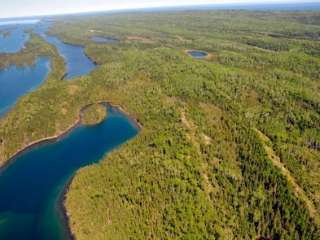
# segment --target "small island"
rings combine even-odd
[[[105,119],[107,115],[107,110],[106,108],[103,104],[97,103],[95,104],[90,105],[83,110],[81,118],[81,123],[85,125],[95,125],[100,123]]]

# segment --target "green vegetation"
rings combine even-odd
[[[39,90],[21,98],[12,111],[4,118],[0,119],[0,166],[6,163],[7,160],[20,150],[26,148],[24,147],[43,138],[55,135],[61,133],[61,129],[65,130],[63,127],[67,125],[46,122],[51,117],[47,115],[42,116],[40,121],[32,122],[32,118],[42,109],[46,108],[46,112],[51,109],[45,104],[51,100],[46,98],[51,96],[50,94],[46,96],[41,94],[43,88],[50,88],[56,86],[61,80],[65,72],[65,67],[63,58],[60,56],[55,48],[44,41],[43,39],[36,35],[32,35],[24,50],[16,54],[0,55],[0,59],[5,59],[1,63],[0,68],[5,68],[11,64],[20,65],[32,65],[38,56],[49,56],[51,59],[51,71],[45,83],[39,89]],[[55,108],[60,106],[57,104],[54,109],[63,113],[66,114],[66,113],[62,105],[60,109]],[[39,95],[39,92],[42,98],[38,98],[33,95]],[[35,105],[34,101],[39,101]],[[31,108],[27,108],[28,104]],[[35,131],[33,130],[39,128]]]
[[[36,91],[21,99],[13,111],[0,121],[0,160],[2,164],[19,149],[33,141],[57,134],[71,126],[75,122],[82,107],[93,102],[108,101],[121,105],[130,115],[142,122],[143,128],[136,138],[106,157],[101,163],[81,169],[72,181],[66,202],[72,232],[80,239],[256,239],[263,237],[274,239],[320,239],[320,233],[320,149],[320,80],[319,40],[320,31],[319,12],[274,13],[268,12],[224,11],[190,12],[154,13],[116,14],[101,16],[73,17],[66,21],[57,23],[51,32],[59,35],[65,42],[85,44],[88,56],[101,65],[88,76],[69,81],[59,81],[62,71]],[[88,39],[97,32],[101,35],[117,37],[121,41],[116,44],[95,44]],[[195,60],[184,52],[188,49],[201,49],[212,54],[209,60]],[[53,70],[61,70],[57,62]]]
[[[31,38],[29,42],[27,42],[26,47],[19,52],[14,54],[0,54],[0,70],[14,64],[17,66],[21,66],[30,65],[34,64],[38,56],[47,56],[51,57],[52,61],[52,71],[49,78],[53,80],[61,79],[65,71],[64,61],[62,57],[58,55],[57,50],[52,46],[45,42],[42,38],[35,34],[31,34]]]
[[[83,110],[81,118],[81,122],[86,125],[93,125],[101,123],[106,117],[107,115],[106,107],[101,104],[94,104],[90,105]]]

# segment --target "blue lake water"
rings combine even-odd
[[[0,54],[3,53],[16,53],[20,51],[25,45],[25,44],[29,39],[29,35],[27,31],[32,29],[33,26],[41,20],[38,19],[6,19],[8,20],[4,20],[0,21]]]
[[[192,51],[188,51],[188,54],[193,57],[199,59],[204,58],[208,56],[208,53],[204,51],[194,50],[190,50]]]
[[[103,44],[109,43],[107,44],[117,43],[119,40],[115,38],[111,37],[96,36],[92,36],[91,39],[93,42]]]
[[[0,33],[3,32],[0,35],[0,53],[15,53],[20,51],[25,45],[29,38],[29,34],[25,33],[25,28],[21,26],[1,26],[0,24]]]
[[[47,35],[45,39],[50,43],[57,47],[58,50],[60,54],[65,60],[67,68],[67,73],[65,77],[65,79],[70,79],[81,76],[89,74],[96,66],[86,55],[82,46],[76,45],[67,44],[63,42],[58,38],[54,36],[51,36]]]
[[[94,126],[80,126],[76,128],[68,135],[56,142],[36,147],[20,155],[7,167],[0,172],[0,240],[64,240],[69,239],[67,228],[62,220],[59,210],[59,200],[64,188],[70,179],[79,168],[99,161],[106,153],[135,136],[138,132],[138,128],[120,111],[112,107],[108,107],[108,117],[101,123]]]
[[[93,126],[78,126],[69,134],[58,141],[42,144],[31,148],[18,156],[7,166],[0,171],[0,240],[65,240],[70,239],[68,228],[64,220],[60,203],[63,192],[67,184],[78,169],[89,164],[96,163],[107,153],[133,137],[138,133],[138,128],[128,117],[117,109],[109,106],[108,111],[108,117],[100,124]],[[19,67],[12,65],[5,69],[0,70],[0,118],[14,106],[20,97],[35,89],[46,79],[50,69],[50,59],[41,56],[33,66],[27,66]],[[90,73],[96,66],[85,54],[83,47],[64,43],[58,38],[47,34],[49,24],[39,24],[32,26],[32,30],[41,36],[47,41],[55,46],[64,58],[67,66],[67,73],[64,79],[69,79]],[[21,50],[27,40],[26,26],[20,26],[15,22],[11,24],[6,23],[4,33],[11,31],[6,37],[2,33],[0,41],[5,52],[15,52]]]
[[[0,70],[0,117],[9,111],[14,105],[20,97],[35,89],[43,83],[47,76],[50,70],[50,62],[48,58],[43,58],[38,59],[34,65],[30,66],[18,67],[13,65],[5,69]]]
[[[42,36],[47,41],[57,47],[60,54],[64,57],[67,68],[65,79],[69,79],[90,73],[96,66],[84,53],[84,48],[81,46],[72,45],[63,43],[60,39],[54,36],[47,35],[47,32],[49,25],[40,23],[36,25],[33,23],[38,23],[38,20],[29,20],[25,21],[21,20],[19,21],[12,21],[0,22],[0,49],[0,53],[14,53],[20,51],[29,37],[25,30],[32,30]],[[49,66],[50,64],[48,59],[39,58],[34,66],[16,67],[18,66],[12,65],[5,69],[0,69],[0,118],[11,109],[21,96],[37,88],[47,77],[50,69]]]
[[[70,79],[81,76],[89,74],[96,66],[95,64],[85,53],[84,47],[79,45],[74,45],[65,43],[55,36],[50,35],[49,36],[47,32],[50,26],[50,24],[45,23],[41,23],[35,27],[34,31],[42,37],[49,43],[55,46],[58,50],[60,55],[64,58],[66,65],[67,69],[67,73],[64,79]]]
[[[39,20],[41,19],[2,19],[4,20],[0,21],[0,26],[18,25],[30,25],[35,24],[41,21]]]

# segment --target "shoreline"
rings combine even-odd
[[[7,167],[18,157],[22,154],[35,147],[41,146],[42,144],[46,144],[55,142],[66,136],[73,130],[81,125],[81,121],[84,110],[94,104],[104,104],[107,106],[109,105],[118,109],[129,118],[131,122],[133,122],[138,129],[142,129],[143,127],[139,120],[129,115],[126,111],[121,105],[106,101],[96,101],[98,102],[91,103],[86,105],[80,109],[77,119],[72,125],[65,130],[52,136],[42,138],[38,140],[33,141],[25,146],[19,149],[2,164],[0,164],[0,172],[1,172]]]
[[[6,160],[1,166],[0,164],[0,172],[2,172],[6,168],[20,156],[29,150],[36,147],[41,146],[44,144],[52,143],[58,141],[62,138],[68,135],[69,133],[80,125],[80,119],[78,119],[72,126],[66,129],[66,130],[59,134],[54,135],[54,136],[42,138],[38,140],[36,140],[28,144],[24,147],[18,150],[15,154],[8,158],[7,162]]]
[[[60,133],[54,135],[49,137],[45,137],[38,140],[33,141],[25,146],[16,151],[11,157],[9,157],[7,161],[6,161],[1,165],[0,166],[0,173],[3,171],[13,162],[21,155],[35,147],[41,146],[44,144],[52,143],[58,141],[62,138],[66,136],[73,130],[79,126],[80,126],[81,122],[80,114],[78,118],[69,128],[68,128]]]
[[[75,234],[73,232],[70,223],[70,217],[66,204],[67,195],[70,189],[73,180],[76,175],[76,174],[72,176],[71,176],[69,180],[65,186],[61,194],[61,196],[59,196],[59,202],[57,203],[58,207],[58,211],[60,212],[62,222],[65,223],[66,229],[69,239],[70,240],[76,240]],[[142,130],[143,126],[139,121],[138,119],[128,114],[125,110],[121,105],[106,101],[98,101],[98,102],[87,105],[84,107],[88,107],[94,104],[102,104],[106,106],[107,107],[113,107],[120,111],[123,114],[132,122],[137,129]],[[80,124],[81,122],[81,115],[80,117]],[[85,108],[81,109],[84,110]]]
[[[58,209],[57,209],[61,222],[65,225],[66,235],[68,235],[69,240],[76,240],[75,234],[72,231],[70,224],[70,217],[66,207],[66,201],[67,197],[66,197],[70,189],[70,187],[75,176],[76,175],[72,175],[64,187],[58,199],[57,206]]]
[[[65,130],[60,133],[58,133],[53,136],[43,138],[34,141],[21,148],[6,161],[0,166],[0,173],[4,171],[9,166],[14,163],[17,158],[28,151],[36,147],[40,147],[40,146],[52,143],[59,141],[63,138],[70,134],[73,130],[82,125],[81,121],[84,111],[89,107],[94,104],[101,104],[107,107],[114,107],[127,117],[137,129],[141,130],[143,126],[138,119],[128,114],[125,110],[121,105],[106,101],[96,101],[98,102],[91,103],[81,107],[77,118],[72,125]],[[61,216],[60,219],[65,227],[66,233],[70,239],[67,240],[76,240],[74,233],[72,231],[70,224],[70,219],[68,211],[65,203],[67,194],[68,194],[72,181],[75,175],[70,177],[70,178],[66,185],[64,186],[60,196],[58,197],[57,208],[58,214]]]
[[[76,237],[72,230],[70,223],[70,217],[66,204],[67,195],[70,189],[73,180],[76,175],[76,174],[72,176],[71,176],[69,180],[65,186],[60,196],[57,204],[59,213],[61,216],[61,220],[64,224],[65,223],[67,234],[69,238],[69,240],[76,240]],[[106,106],[107,107],[113,107],[120,111],[123,114],[134,124],[137,129],[142,130],[143,126],[139,121],[138,119],[128,114],[126,110],[121,105],[106,101],[98,101],[98,102],[87,105],[82,110],[94,104],[102,104]],[[81,115],[80,117],[80,125],[81,123]]]
[[[136,127],[140,130],[143,129],[143,125],[142,124],[137,117],[135,117],[129,114],[127,110],[123,107],[121,105],[110,102],[102,101],[97,103],[101,103],[99,104],[104,103],[105,103],[111,106],[111,107],[115,107],[116,108],[120,111],[129,119],[130,119],[131,122],[134,123],[135,127]]]
[[[73,130],[81,125],[81,121],[84,110],[94,104],[103,104],[106,106],[110,105],[109,106],[117,108],[120,111],[139,129],[143,129],[143,126],[139,121],[137,118],[133,117],[127,113],[125,109],[121,105],[106,101],[99,101],[92,103],[88,104],[83,107],[81,107],[77,118],[75,122],[69,127],[65,130],[52,136],[42,138],[38,140],[35,140],[21,148],[16,151],[13,155],[8,158],[9,159],[3,162],[5,163],[0,164],[0,173],[7,167],[18,157],[22,154],[35,147],[41,146],[41,145],[55,142],[60,140],[64,137],[66,136]]]

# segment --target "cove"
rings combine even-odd
[[[1,21],[0,23],[0,33],[1,31],[0,38],[0,53],[8,53],[8,54],[12,53],[16,53],[20,51],[25,45],[29,38],[29,35],[25,32],[25,28],[22,26],[1,26]]]
[[[33,25],[39,22],[41,20],[37,19],[15,19],[17,20],[7,19],[9,20],[0,21],[0,53],[4,53],[8,54],[15,53],[19,52],[25,45],[25,44],[29,39],[29,35],[26,31],[29,29],[32,29]]]
[[[191,56],[195,58],[200,59],[204,58],[208,56],[208,53],[204,51],[196,50],[191,50],[186,52]]]
[[[35,89],[42,84],[47,77],[50,70],[50,62],[48,58],[42,57],[38,58],[35,64],[31,66],[27,66],[19,67],[12,65],[4,69],[0,70],[0,118],[11,109],[20,97],[26,94]]]
[[[38,34],[49,43],[53,45],[57,48],[60,55],[64,58],[67,68],[67,72],[64,79],[70,79],[81,76],[89,74],[97,65],[85,54],[84,47],[80,45],[76,45],[68,44],[62,41],[57,37],[52,35],[48,35],[47,32],[50,26],[50,23],[46,23],[44,22],[35,27],[34,31]]]
[[[138,132],[138,128],[135,123],[128,118],[123,112],[112,106],[108,106],[108,114],[106,119],[102,123],[92,126],[77,125],[70,133],[53,142],[48,142],[32,147],[17,156],[4,168],[0,172],[0,239],[7,240],[65,240],[70,239],[68,229],[61,213],[61,198],[65,188],[72,177],[79,168],[98,162],[107,153],[135,136]]]

